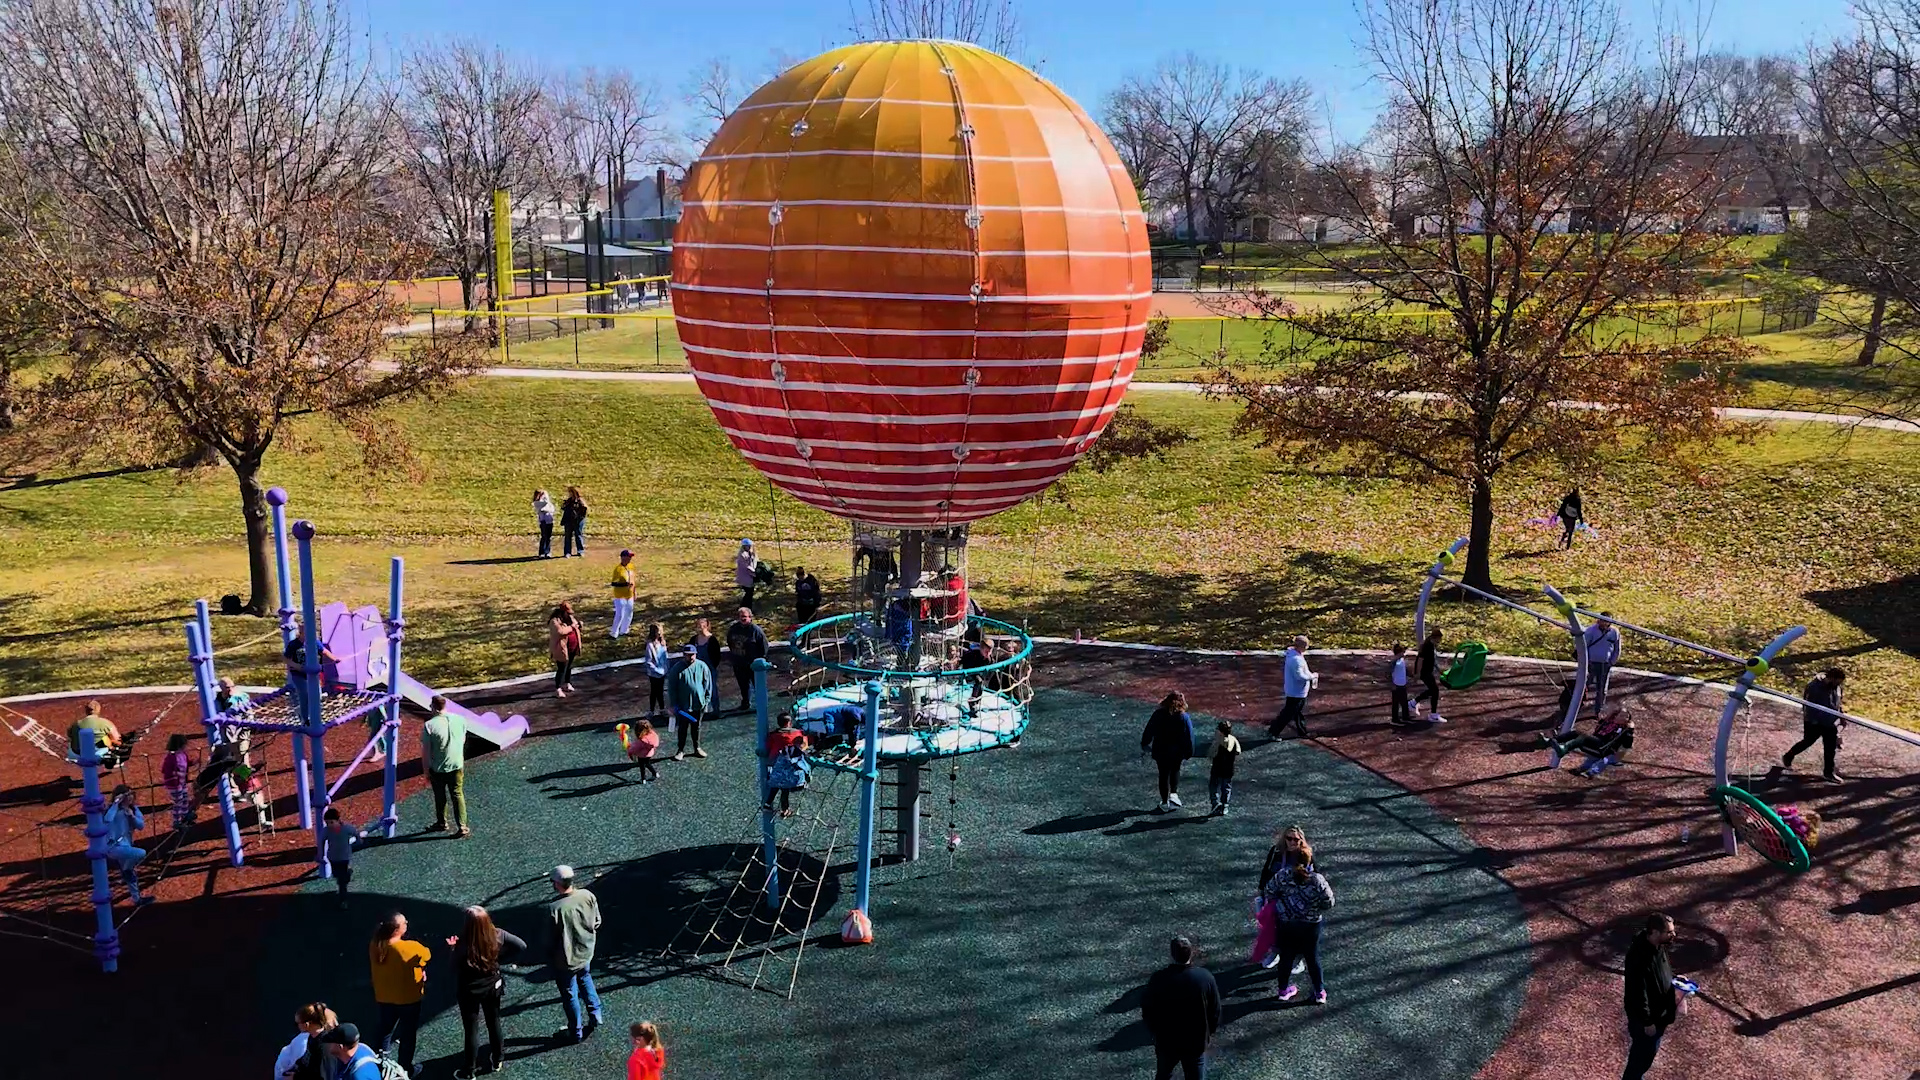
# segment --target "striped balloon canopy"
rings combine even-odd
[[[739,105],[688,172],[673,250],[674,318],[699,386],[731,441],[761,472],[797,498],[836,515],[879,526],[926,530],[967,523],[1004,510],[1044,490],[1088,450],[1117,410],[1137,363],[1150,310],[1151,265],[1144,220],[1133,184],[1106,136],[1071,98],[1027,69],[982,48],[947,41],[869,42],[832,51],[790,68]]]

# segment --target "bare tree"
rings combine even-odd
[[[1468,497],[1471,540],[1463,579],[1489,589],[1495,483],[1510,470],[1538,465],[1585,469],[1630,440],[1645,453],[1682,458],[1727,431],[1717,407],[1731,401],[1730,369],[1747,351],[1741,342],[1703,327],[1688,301],[1702,294],[1700,270],[1721,264],[1728,241],[1704,228],[1717,183],[1714,161],[1698,159],[1682,120],[1692,85],[1672,54],[1644,64],[1607,0],[1378,0],[1365,10],[1369,54],[1394,103],[1375,132],[1374,145],[1325,163],[1356,245],[1306,255],[1341,276],[1370,285],[1343,309],[1297,312],[1280,297],[1252,291],[1252,306],[1294,328],[1269,348],[1265,365],[1216,367],[1213,389],[1245,403],[1240,425],[1270,442],[1336,454],[1357,469],[1423,476],[1459,484]],[[1641,336],[1634,320],[1673,319],[1673,331]],[[1673,374],[1684,363],[1698,375]]]
[[[387,329],[406,317],[405,305],[383,282],[415,276],[425,254],[399,237],[407,210],[381,191],[392,144],[390,96],[369,76],[339,6],[317,0],[224,0],[156,7],[146,0],[17,0],[0,9],[0,110],[19,131],[27,169],[0,193],[0,215],[18,235],[20,264],[61,318],[69,339],[61,370],[30,387],[23,411],[43,416],[93,404],[112,408],[115,421],[98,429],[109,439],[149,442],[180,438],[213,448],[237,477],[249,551],[251,612],[264,613],[272,604],[263,462],[290,419],[311,414],[330,419],[385,455],[395,442],[375,411],[386,400],[440,389],[470,365],[470,357],[445,341],[392,350]]]
[[[618,203],[620,186],[628,177],[632,166],[645,164],[663,149],[655,146],[665,110],[658,91],[652,84],[636,80],[627,72],[611,72],[599,80],[590,115],[606,153],[609,184],[608,206],[616,217],[623,212]]]
[[[526,204],[546,203],[556,190],[552,168],[551,111],[541,77],[500,53],[468,42],[419,50],[405,59],[399,109],[403,121],[398,164],[424,217],[425,227],[441,265],[460,280],[463,310],[476,310],[478,280],[493,258],[487,231],[494,190],[505,188]],[[490,294],[510,297],[512,285],[488,278]],[[468,315],[469,331],[477,321]]]
[[[864,0],[852,0],[852,32],[861,40],[935,39],[970,42],[1004,55],[1018,51],[1021,43],[1021,31],[1013,0]]]
[[[1162,61],[1151,74],[1129,76],[1107,99],[1102,113],[1107,130],[1119,132],[1137,184],[1179,206],[1193,235],[1219,241],[1247,215],[1265,180],[1301,155],[1308,129],[1309,88],[1301,80],[1283,81],[1254,72],[1239,72],[1189,53]]]
[[[596,109],[594,100],[598,87],[598,75],[590,68],[578,74],[565,77],[552,87],[546,97],[543,119],[546,147],[558,202],[564,214],[583,216],[591,212],[595,195],[604,181],[604,167],[609,158],[603,128],[594,122]]]
[[[1693,88],[1684,117],[1687,128],[1701,139],[1716,140],[1724,145],[1723,162],[1729,179],[1751,189],[1755,178],[1763,180],[1766,190],[1759,193],[1780,212],[1782,229],[1792,224],[1801,194],[1806,154],[1803,142],[1804,90],[1806,85],[1798,61],[1783,55],[1741,56],[1723,52],[1706,54],[1692,59],[1688,73]]]
[[[1809,177],[1810,221],[1791,241],[1797,268],[1812,270],[1854,293],[1822,309],[1843,329],[1861,336],[1860,363],[1887,368],[1883,400],[1846,402],[1865,411],[1920,416],[1920,0],[1868,0],[1855,6],[1857,34],[1818,52],[1810,69],[1810,125],[1816,133]]]

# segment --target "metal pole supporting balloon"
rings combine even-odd
[[[755,755],[758,763],[763,851],[767,872],[765,902],[770,909],[778,910],[781,886],[779,874],[777,838],[772,800],[770,761],[766,750],[769,731],[768,674],[772,665],[764,658],[757,658],[752,662],[753,680],[752,703],[756,717]]]

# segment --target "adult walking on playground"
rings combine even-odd
[[[1416,708],[1420,702],[1428,703],[1428,719],[1437,723],[1441,718],[1439,712],[1440,697],[1439,682],[1440,669],[1439,650],[1443,635],[1439,627],[1430,628],[1419,646],[1417,654],[1419,678],[1424,692],[1415,700]]]
[[[1170,964],[1154,973],[1148,980],[1141,998],[1141,1020],[1153,1038],[1156,1061],[1155,1080],[1170,1080],[1177,1067],[1185,1080],[1201,1080],[1204,1072],[1204,1056],[1221,1023],[1221,998],[1216,981],[1208,970],[1197,965],[1197,950],[1190,939],[1176,935],[1169,941]]]
[[[1267,891],[1276,876],[1290,873],[1294,865],[1311,861],[1311,849],[1300,825],[1290,825],[1278,834],[1268,850],[1259,873],[1253,898],[1258,932],[1253,956],[1266,970],[1275,967],[1279,959],[1275,941],[1277,930],[1274,923],[1274,914],[1268,907]]]
[[[1282,708],[1271,727],[1271,734],[1279,738],[1291,722],[1299,738],[1308,735],[1304,722],[1308,695],[1317,682],[1318,676],[1310,670],[1306,658],[1310,643],[1306,635],[1299,635],[1294,638],[1284,657],[1283,689],[1285,700]]]
[[[418,1073],[415,1057],[422,1002],[424,997],[430,951],[424,944],[406,939],[408,922],[404,914],[396,911],[387,914],[377,925],[369,945],[369,955],[373,993],[378,1011],[378,1023],[373,1042],[382,1052],[394,1057],[410,1073]]]
[[[736,585],[742,590],[741,605],[749,609],[753,608],[757,581],[758,561],[752,540],[743,538],[735,557],[734,563]]]
[[[752,698],[753,678],[752,661],[767,656],[770,646],[764,631],[756,624],[754,613],[749,606],[741,606],[737,612],[737,619],[728,629],[726,638],[732,669],[741,697],[741,711],[750,711],[754,706]]]
[[[434,832],[447,830],[450,822],[455,838],[465,838],[471,835],[464,791],[464,750],[467,728],[465,718],[449,713],[447,699],[436,694],[429,703],[433,713],[422,727],[422,753],[434,800],[436,821],[427,831]]]
[[[1176,691],[1167,695],[1148,719],[1141,738],[1141,750],[1154,760],[1158,770],[1159,812],[1166,812],[1183,805],[1178,792],[1180,773],[1183,762],[1194,755],[1194,734],[1184,695]]]
[[[555,665],[555,689],[557,697],[565,697],[572,691],[571,674],[582,647],[582,627],[569,602],[562,602],[551,611],[548,625],[550,656]]]
[[[593,892],[574,886],[574,869],[560,864],[551,871],[550,878],[555,897],[548,905],[548,960],[556,978],[567,1027],[556,1034],[556,1038],[577,1043],[589,1036],[603,1022],[601,1003],[590,972],[602,916]],[[586,1008],[583,1020],[582,999]]]
[[[697,646],[690,644],[685,647],[683,660],[671,677],[669,706],[675,715],[678,741],[672,760],[684,760],[688,753],[697,758],[705,758],[708,754],[699,746],[700,726],[712,710],[714,683],[712,671],[699,656]]]
[[[1679,994],[1673,983],[1674,975],[1666,948],[1676,935],[1673,920],[1664,913],[1651,914],[1628,948],[1625,959],[1625,986],[1624,1001],[1629,1037],[1629,1050],[1622,1080],[1641,1080],[1652,1066],[1665,1033],[1677,1018],[1680,1007]]]
[[[525,941],[496,926],[486,908],[476,905],[466,908],[464,926],[460,934],[445,939],[451,951],[457,1003],[463,1027],[464,1041],[461,1067],[455,1074],[456,1080],[470,1080],[480,1071],[477,1050],[478,1021],[484,1016],[489,1038],[489,1070],[498,1071],[503,1065],[503,1038],[499,1015],[504,991],[503,965],[512,961],[525,950]]]
[[[1280,1001],[1293,1001],[1298,995],[1299,989],[1292,976],[1295,960],[1302,960],[1312,988],[1314,1004],[1325,1005],[1327,998],[1319,956],[1322,921],[1326,912],[1334,906],[1334,894],[1326,878],[1315,869],[1311,847],[1303,843],[1296,862],[1283,872],[1275,872],[1265,891],[1266,901],[1272,910],[1280,985],[1277,996]]]
[[[536,516],[539,537],[537,557],[544,559],[552,557],[551,548],[551,540],[557,513],[557,507],[548,492],[543,489],[535,489],[532,498],[532,506]]]
[[[617,640],[629,631],[633,620],[635,589],[637,581],[637,568],[632,561],[634,556],[631,550],[623,549],[619,554],[619,562],[613,570],[610,585],[612,593],[613,617],[609,633],[610,639]]]
[[[1821,673],[1808,683],[1802,696],[1809,703],[1803,706],[1803,737],[1782,758],[1783,766],[1791,768],[1795,757],[1819,741],[1823,749],[1823,777],[1833,783],[1844,779],[1836,770],[1838,750],[1841,744],[1839,732],[1845,721],[1839,715],[1842,711],[1842,685],[1846,676],[1843,668],[1833,667]]]
[[[1563,497],[1556,512],[1556,516],[1563,527],[1563,534],[1561,542],[1562,549],[1570,549],[1579,526],[1585,521],[1581,493],[1576,485]]]
[[[648,718],[666,716],[667,703],[665,687],[669,669],[669,653],[662,624],[655,622],[648,625],[645,644],[644,664],[649,683]]]
[[[584,523],[587,518],[589,509],[577,486],[569,486],[561,507],[560,515],[563,532],[563,555],[568,556],[584,556]]]
[[[1583,632],[1586,646],[1588,686],[1596,717],[1602,715],[1605,709],[1611,670],[1618,661],[1621,649],[1621,636],[1611,620],[1611,612],[1603,612],[1599,618]]]

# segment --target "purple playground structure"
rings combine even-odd
[[[404,563],[398,556],[391,559],[388,613],[383,618],[372,605],[351,612],[342,602],[317,607],[311,546],[316,530],[310,521],[296,521],[290,530],[297,544],[302,606],[296,621],[285,509],[288,494],[278,486],[268,492],[276,556],[281,631],[288,672],[287,685],[256,698],[238,694],[223,711],[218,705],[208,604],[196,601],[196,619],[186,624],[189,653],[213,760],[225,767],[218,774],[218,799],[232,865],[244,863],[244,847],[236,815],[233,771],[243,764],[251,732],[282,732],[290,737],[300,826],[315,833],[317,876],[331,877],[321,832],[324,812],[336,793],[377,748],[383,748],[383,814],[364,829],[390,839],[397,831],[396,794],[402,700],[427,709],[436,692],[405,674],[399,665],[405,624],[402,614]],[[527,733],[525,717],[477,713],[449,701],[446,710],[465,719],[469,736],[505,748]],[[368,736],[358,755],[330,785],[326,776],[325,734],[354,720],[365,720]]]

